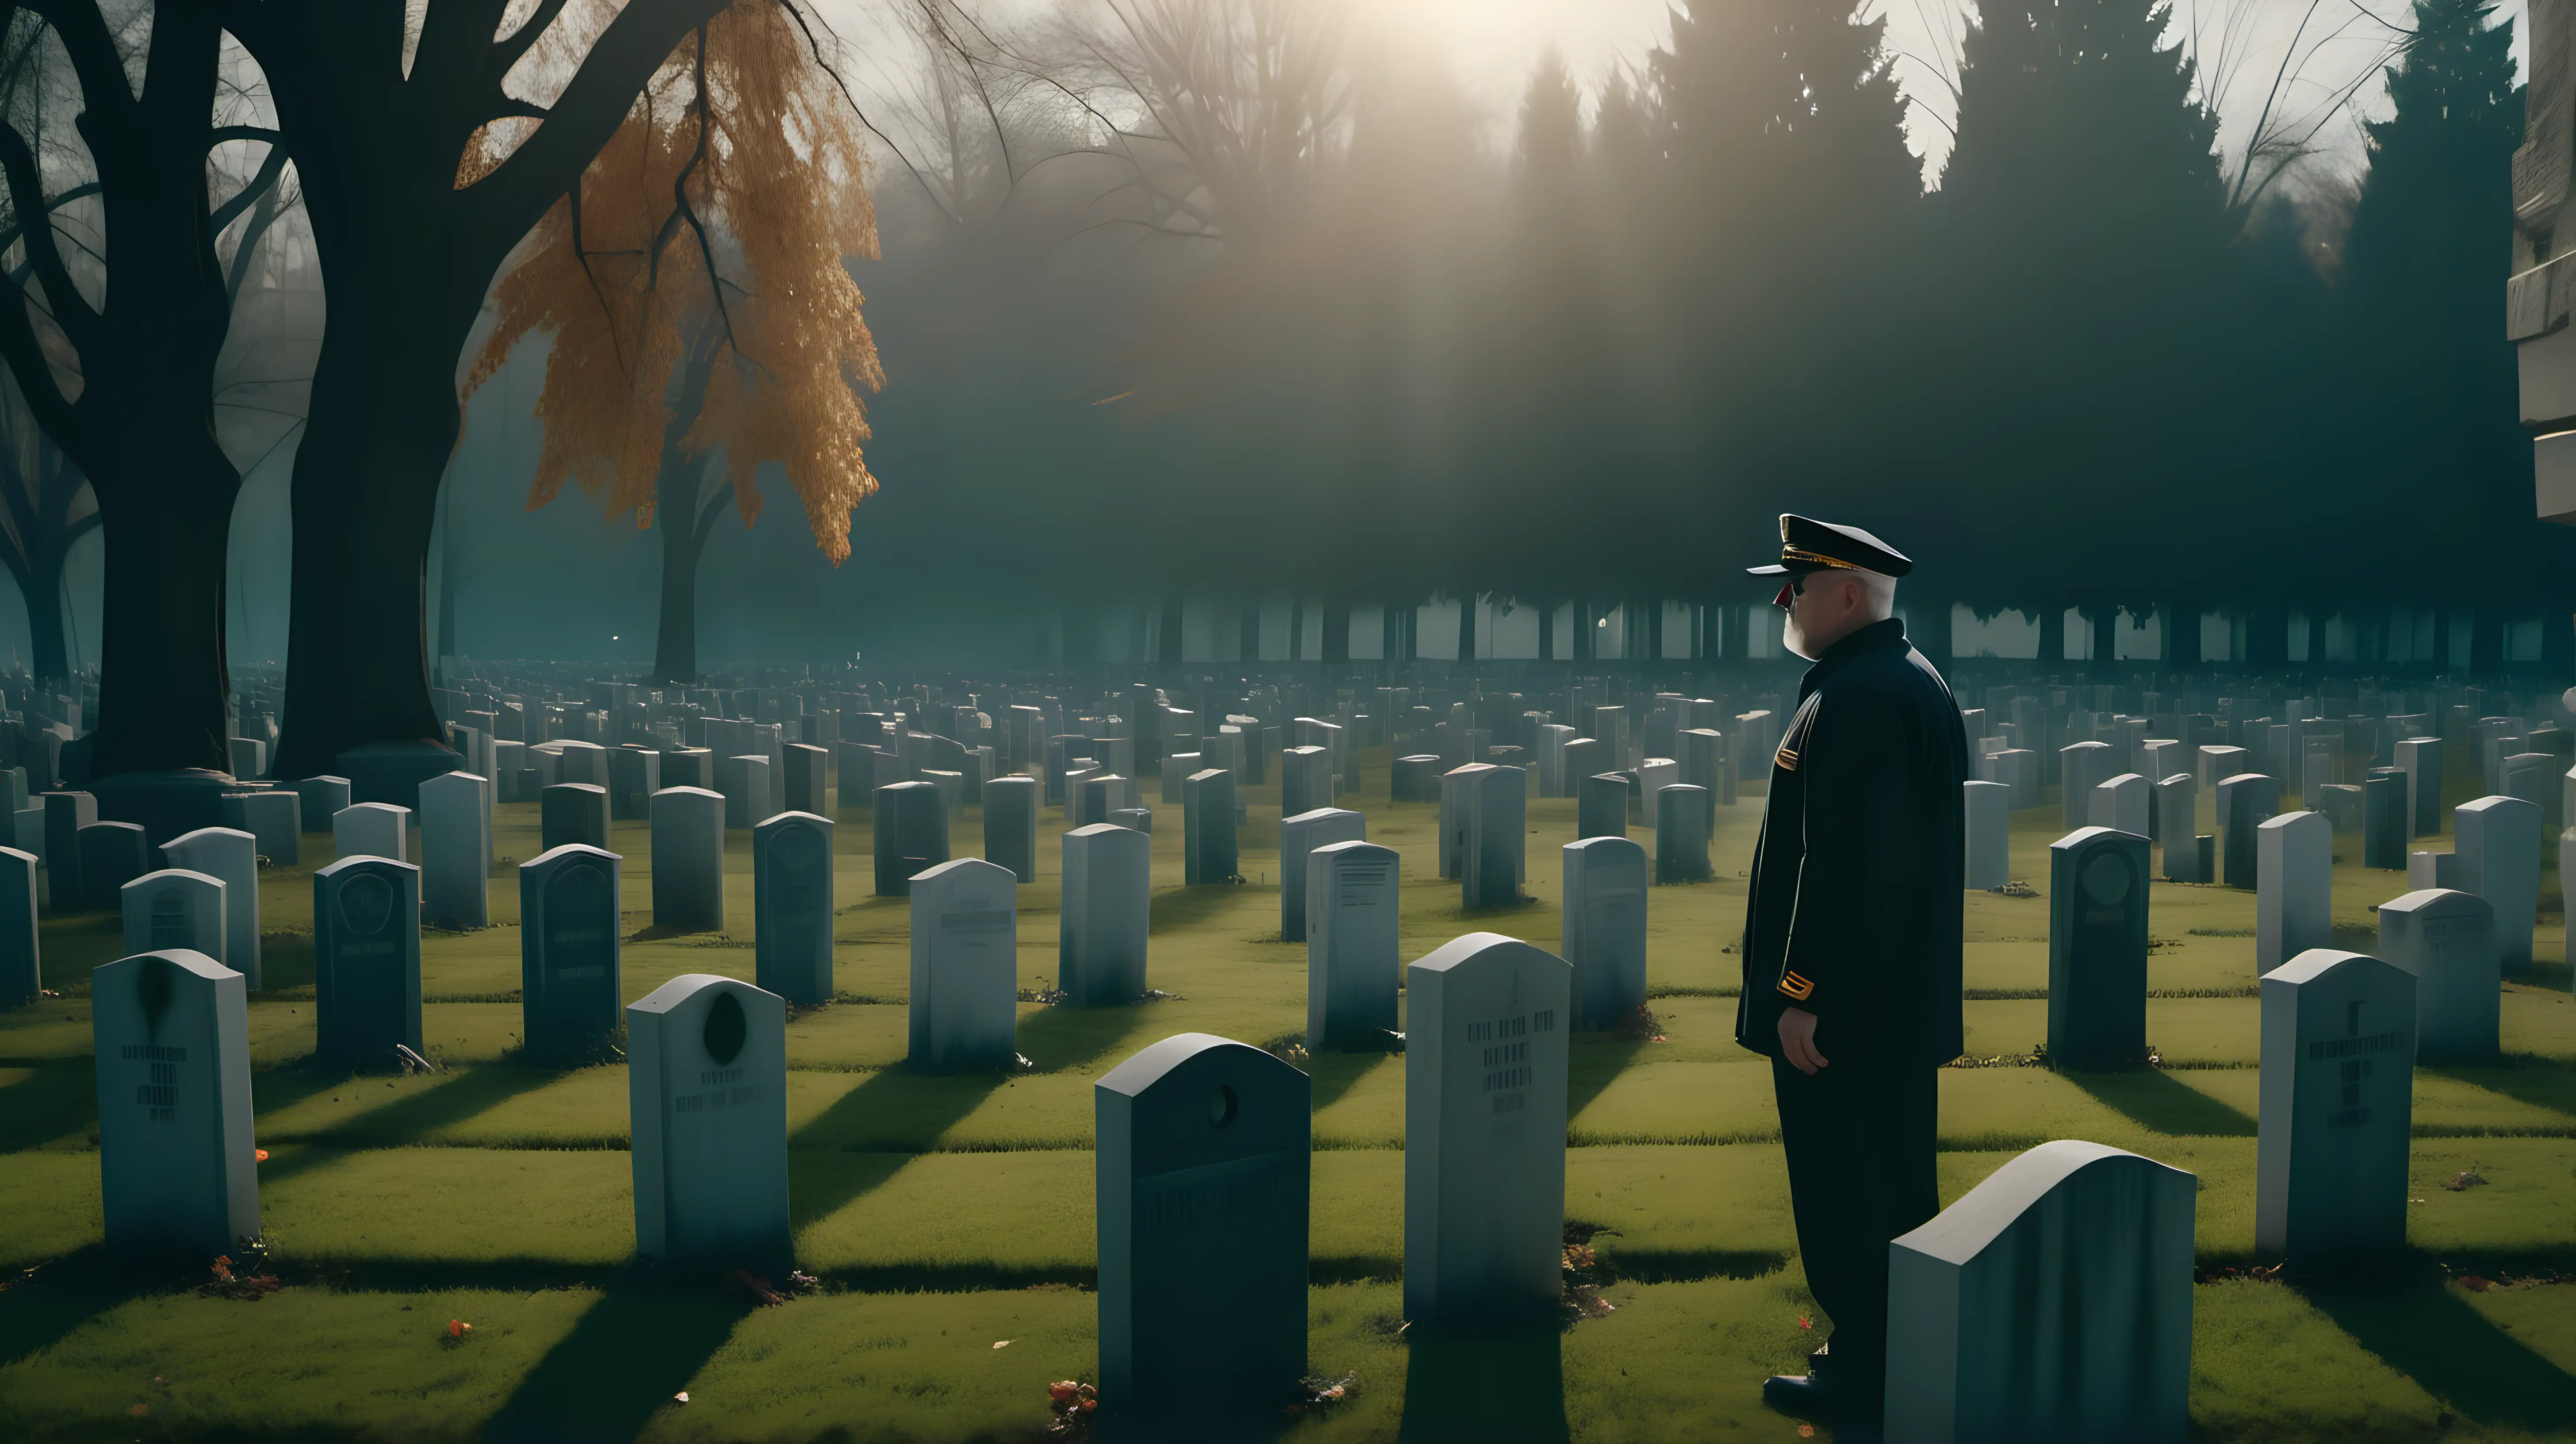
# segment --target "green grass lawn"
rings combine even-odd
[[[838,829],[837,1000],[789,1020],[790,1178],[799,1261],[825,1291],[770,1310],[634,1262],[624,1067],[520,1067],[516,863],[538,852],[533,806],[499,809],[492,928],[423,939],[428,1077],[345,1077],[312,1064],[311,874],[329,840],[308,835],[306,864],[262,873],[266,990],[250,1004],[265,1230],[284,1289],[257,1304],[198,1296],[184,1272],[138,1273],[102,1257],[87,972],[120,951],[116,921],[94,914],[44,922],[46,980],[62,995],[0,1019],[0,1438],[1037,1440],[1048,1382],[1096,1369],[1091,1084],[1145,1043],[1190,1030],[1283,1047],[1304,1028],[1304,947],[1278,942],[1277,787],[1250,789],[1241,885],[1182,887],[1179,814],[1146,782],[1157,819],[1150,983],[1175,997],[1106,1010],[1021,1007],[1020,1048],[1036,1066],[1018,1077],[920,1077],[904,1071],[907,905],[874,896],[865,824]],[[1942,1195],[1954,1198],[2031,1144],[2075,1136],[2135,1150],[2200,1176],[2193,1420],[2208,1440],[2576,1439],[2576,1288],[2548,1281],[2576,1272],[2576,1022],[2554,875],[2544,881],[2539,968],[2506,987],[2502,1063],[2417,1070],[2410,1254],[2369,1278],[2294,1283],[2251,1278],[2259,1036],[2250,893],[2154,884],[2149,1023],[2164,1069],[2088,1076],[2020,1066],[1945,1069],[1941,1079]],[[1766,1064],[1732,1043],[1744,883],[1760,800],[1721,810],[1714,882],[1652,891],[1649,968],[1660,1041],[1578,1035],[1571,1068],[1567,1218],[1592,1230],[1613,1312],[1558,1333],[1466,1343],[1401,1332],[1403,1056],[1315,1056],[1310,1365],[1356,1388],[1328,1412],[1249,1428],[1257,1439],[1681,1440],[1800,1437],[1757,1396],[1764,1374],[1794,1368],[1812,1342]],[[1979,1057],[2027,1055],[2046,1035],[2048,843],[2060,833],[2054,805],[2014,817],[2014,872],[2039,895],[1968,897],[1968,1048]],[[1373,839],[1403,851],[1406,957],[1478,928],[1558,944],[1561,845],[1573,836],[1571,800],[1532,799],[1529,905],[1470,915],[1434,873],[1436,806],[1386,804],[1387,751],[1376,750],[1359,799]],[[728,933],[655,936],[645,828],[620,822],[629,998],[683,972],[751,973],[749,835],[728,835]],[[1053,979],[1059,859],[1050,812],[1039,880],[1020,889],[1023,987]],[[2368,951],[2375,905],[2406,888],[2348,855],[2334,870],[2339,943]],[[979,848],[974,815],[953,831],[959,856]],[[2472,1168],[2489,1184],[2455,1192],[2441,1185]],[[451,1318],[475,1325],[463,1345],[442,1342]]]

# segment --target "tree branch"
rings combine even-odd
[[[275,148],[283,149],[283,134],[273,128],[245,125],[210,126],[207,136],[207,146],[236,141],[264,142]]]
[[[280,214],[280,208],[276,203],[276,191],[273,185],[265,189],[236,247],[225,281],[226,308],[228,315],[238,304],[238,298],[261,240]]]
[[[111,32],[95,0],[24,0],[24,8],[46,20],[58,34],[72,63],[82,91],[84,105],[94,114],[105,114],[120,122],[129,119],[137,104]]]
[[[241,189],[210,213],[208,235],[217,237],[246,209],[273,193],[289,156],[283,145],[272,145],[261,166]]]
[[[20,235],[56,319],[78,349],[96,336],[98,318],[72,282],[53,233],[50,209],[45,205],[38,162],[25,139],[13,125],[0,124],[0,174],[4,174],[13,206],[19,215],[44,217],[44,224],[25,226]]]
[[[605,145],[654,74],[678,43],[725,5],[728,0],[630,0],[604,30],[554,104],[550,118],[489,175],[459,194],[482,244],[495,251],[492,265],[534,225]]]
[[[567,0],[543,0],[525,23],[510,35],[494,41],[490,47],[491,81],[496,87],[551,25],[565,7]]]

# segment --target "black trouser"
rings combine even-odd
[[[1847,1052],[1811,1077],[1775,1059],[1774,1076],[1800,1253],[1811,1292],[1831,1322],[1830,1369],[1835,1385],[1863,1398],[1883,1392],[1888,1302],[1888,1242],[1932,1218],[1939,1210],[1936,1174],[1937,1068],[1929,1065],[1873,1063]]]

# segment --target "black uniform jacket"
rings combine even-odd
[[[1755,1052],[1779,1057],[1778,1019],[1784,1007],[1800,1007],[1819,1017],[1815,1046],[1831,1065],[1854,1053],[1879,1062],[1945,1063],[1963,1051],[1962,993],[1965,737],[1963,719],[1943,678],[1905,639],[1902,620],[1892,618],[1855,631],[1828,648],[1803,677],[1798,706],[1775,755],[1751,877],[1736,1041]]]

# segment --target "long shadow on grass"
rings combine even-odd
[[[275,1183],[342,1156],[345,1149],[398,1146],[417,1142],[429,1132],[473,1117],[564,1076],[556,1070],[489,1064],[465,1070],[445,1084],[405,1094],[331,1127],[292,1135],[295,1142],[311,1145],[277,1157],[261,1168],[263,1183]],[[327,1085],[364,1089],[379,1086],[383,1080],[332,1072],[315,1065],[291,1065],[271,1071],[272,1075],[310,1066],[325,1078]]]
[[[0,1307],[0,1365],[7,1365],[47,1348],[90,1320],[147,1293],[180,1285],[177,1279],[155,1279],[111,1262],[103,1245],[94,1243],[39,1267],[9,1290],[6,1307]]]
[[[1320,1111],[1339,1099],[1364,1076],[1389,1058],[1400,1055],[1400,1048],[1359,1052],[1311,1052],[1307,1066],[1312,1094],[1311,1108]]]
[[[1150,898],[1150,935],[1160,935],[1197,925],[1234,909],[1240,905],[1245,894],[1240,884],[1204,883],[1198,885],[1162,890]]]
[[[1414,1330],[1409,1343],[1404,1404],[1399,1438],[1407,1443],[1440,1441],[1512,1441],[1516,1444],[1550,1444],[1570,1438],[1565,1411],[1561,1330],[1551,1322],[1505,1332],[1445,1335]]]
[[[1641,1041],[1614,1037],[1606,1032],[1576,1032],[1571,1036],[1568,1067],[1568,1118],[1576,1116],[1605,1090],[1614,1079],[1630,1064],[1645,1045]]]
[[[91,1060],[83,1058],[50,1063],[34,1068],[28,1078],[0,1090],[0,1154],[35,1148],[73,1134],[84,1134],[96,1121],[96,1079]]]
[[[743,1305],[713,1292],[681,1289],[646,1279],[614,1282],[561,1340],[542,1357],[486,1427],[483,1438],[493,1444],[549,1444],[553,1441],[621,1441],[631,1439],[689,1383],[726,1341],[743,1315]]]
[[[2255,1137],[2259,1132],[2257,1121],[2228,1105],[2184,1085],[2162,1071],[2150,1068],[2105,1072],[2059,1070],[2059,1075],[2108,1107],[2153,1132],[2176,1136]]]
[[[2349,1289],[2310,1285],[2301,1292],[2365,1348],[2467,1417],[2480,1423],[2518,1425],[2541,1434],[2576,1425],[2576,1379],[2499,1328],[2445,1288],[2429,1280],[2412,1287]]]
[[[2576,1066],[2527,1054],[2512,1054],[2491,1065],[2422,1065],[2424,1071],[2508,1096],[2524,1103],[2576,1117]]]

